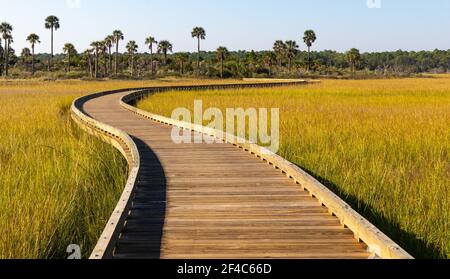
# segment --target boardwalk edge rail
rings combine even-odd
[[[126,214],[131,206],[131,198],[134,192],[137,183],[140,166],[140,155],[137,146],[129,135],[125,132],[100,122],[92,118],[83,112],[82,106],[86,102],[91,99],[105,95],[131,90],[121,90],[99,93],[79,98],[72,103],[71,110],[72,119],[83,129],[90,134],[98,137],[117,148],[127,160],[129,167],[128,179],[123,192],[96,246],[89,259],[102,259],[110,257],[113,253],[116,242],[114,240],[118,239],[125,222]]]
[[[122,98],[120,102],[123,107],[136,114],[154,121],[209,135],[235,146],[260,158],[281,171],[296,182],[303,189],[319,200],[321,204],[329,209],[330,213],[339,218],[343,226],[348,227],[355,235],[356,239],[365,243],[368,247],[374,258],[393,259],[412,259],[414,258],[373,225],[354,210],[334,193],[300,168],[265,148],[245,140],[218,130],[175,120],[141,110],[131,104],[146,96],[157,93],[168,91],[211,90],[256,87],[270,87],[288,85],[305,84],[305,81],[288,82],[281,80],[276,82],[229,84],[190,86],[177,86],[142,88],[134,88],[109,91],[86,96],[78,99],[73,102],[71,109],[72,118],[78,125],[89,133],[98,137],[111,144],[122,153],[127,160],[130,168],[128,180],[123,193],[96,246],[89,259],[98,259],[111,258],[121,231],[125,224],[125,219],[131,207],[131,202],[138,179],[140,164],[140,156],[136,145],[128,134],[111,126],[101,123],[84,113],[82,107],[85,102],[105,95],[129,91],[130,93]]]

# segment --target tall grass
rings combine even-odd
[[[140,108],[169,117],[175,107],[186,107],[193,110],[193,100],[203,100],[205,109],[209,107],[227,108],[244,107],[254,107],[281,108],[281,134],[282,142],[279,154],[305,169],[346,200],[361,213],[414,255],[423,258],[450,258],[450,105],[450,75],[426,79],[405,79],[350,81],[335,81],[327,80],[317,84],[284,88],[191,92],[173,92],[154,95],[138,104]]]
[[[89,255],[117,202],[125,184],[127,175],[127,163],[114,148],[91,137],[82,131],[70,120],[69,110],[72,100],[84,94],[113,89],[179,83],[185,84],[204,83],[209,81],[194,81],[188,80],[175,82],[168,80],[143,82],[121,81],[95,82],[69,81],[48,82],[36,80],[26,81],[17,80],[13,81],[0,81],[0,258],[66,258],[66,249],[69,244],[79,244],[85,257]]]

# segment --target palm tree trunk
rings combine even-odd
[[[153,53],[152,46],[150,48],[150,55],[151,71],[152,76],[154,73],[153,56]]]
[[[132,53],[131,58],[131,75],[134,76],[134,56]]]
[[[311,61],[310,52],[310,48],[308,45],[308,57],[307,70],[309,73],[311,66]]]
[[[70,53],[68,53],[68,71],[69,73],[71,69],[70,68],[70,61],[71,63],[70,58]]]
[[[32,75],[34,75],[35,71],[35,62],[34,64],[35,56],[35,48],[33,44],[32,47]]]
[[[91,55],[92,54],[88,53],[88,58],[89,72],[92,79],[93,76],[92,61]]]
[[[221,77],[223,80],[224,66],[224,60],[222,57],[221,62]]]
[[[99,60],[98,51],[96,51],[95,60],[95,78],[98,78],[98,63],[99,65],[98,60]]]
[[[198,77],[200,74],[200,37],[198,37],[198,52],[197,63],[197,67]]]
[[[107,55],[105,49],[103,52],[103,58],[104,62],[103,69],[103,76],[106,76],[107,74],[107,70],[108,64],[107,66],[108,62],[106,57]]]
[[[1,62],[0,60],[0,77],[3,76],[3,70],[4,66]],[[0,39],[0,45],[1,43],[1,37]]]
[[[115,71],[114,69],[115,75],[117,75],[118,71],[118,57],[119,41],[117,37],[116,39],[116,46],[115,61]]]
[[[109,73],[111,76],[112,70],[112,58],[111,45],[109,48]]]
[[[52,66],[52,62],[54,55],[54,44],[53,46],[54,38],[54,34],[53,25],[51,28],[51,56],[49,61],[48,70],[51,71]]]
[[[6,77],[10,74],[8,72],[9,64],[8,66],[9,62],[9,43],[7,38],[5,41],[5,60],[4,58],[5,62],[5,75]]]

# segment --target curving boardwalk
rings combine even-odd
[[[242,151],[231,144],[174,144],[171,139],[171,127],[145,118],[131,112],[120,104],[120,99],[131,92],[127,91],[95,97],[82,103],[82,111],[96,120],[124,131],[131,136],[137,147],[140,155],[140,167],[137,184],[131,197],[132,203],[126,213],[124,226],[120,228],[111,256],[118,259],[139,258],[163,258],[175,259],[218,258],[222,259],[233,258],[369,258],[371,254],[364,243],[355,240],[354,232],[341,225],[341,221],[309,193],[280,171],[253,155]]]

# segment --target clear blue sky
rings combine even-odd
[[[142,52],[144,48],[144,38],[149,35],[155,36],[157,40],[166,39],[174,43],[174,51],[195,51],[196,43],[190,36],[190,32],[194,26],[203,26],[207,33],[207,39],[203,44],[203,50],[214,50],[219,45],[227,46],[230,50],[247,49],[263,50],[271,48],[276,39],[295,39],[303,49],[302,34],[306,29],[314,29],[319,37],[314,49],[330,49],[343,51],[353,47],[366,51],[398,50],[415,50],[450,49],[450,0],[369,0],[374,2],[381,1],[381,8],[369,8],[366,0],[167,0],[0,0],[0,21],[7,21],[13,25],[15,42],[13,46],[18,52],[27,45],[25,39],[29,33],[34,32],[41,36],[42,44],[37,47],[37,52],[49,52],[49,32],[44,29],[44,18],[52,14],[59,16],[62,28],[56,32],[55,48],[59,53],[64,43],[72,42],[79,51],[85,49],[92,41],[101,39],[116,29],[121,29],[126,35],[125,40],[136,40]]]

